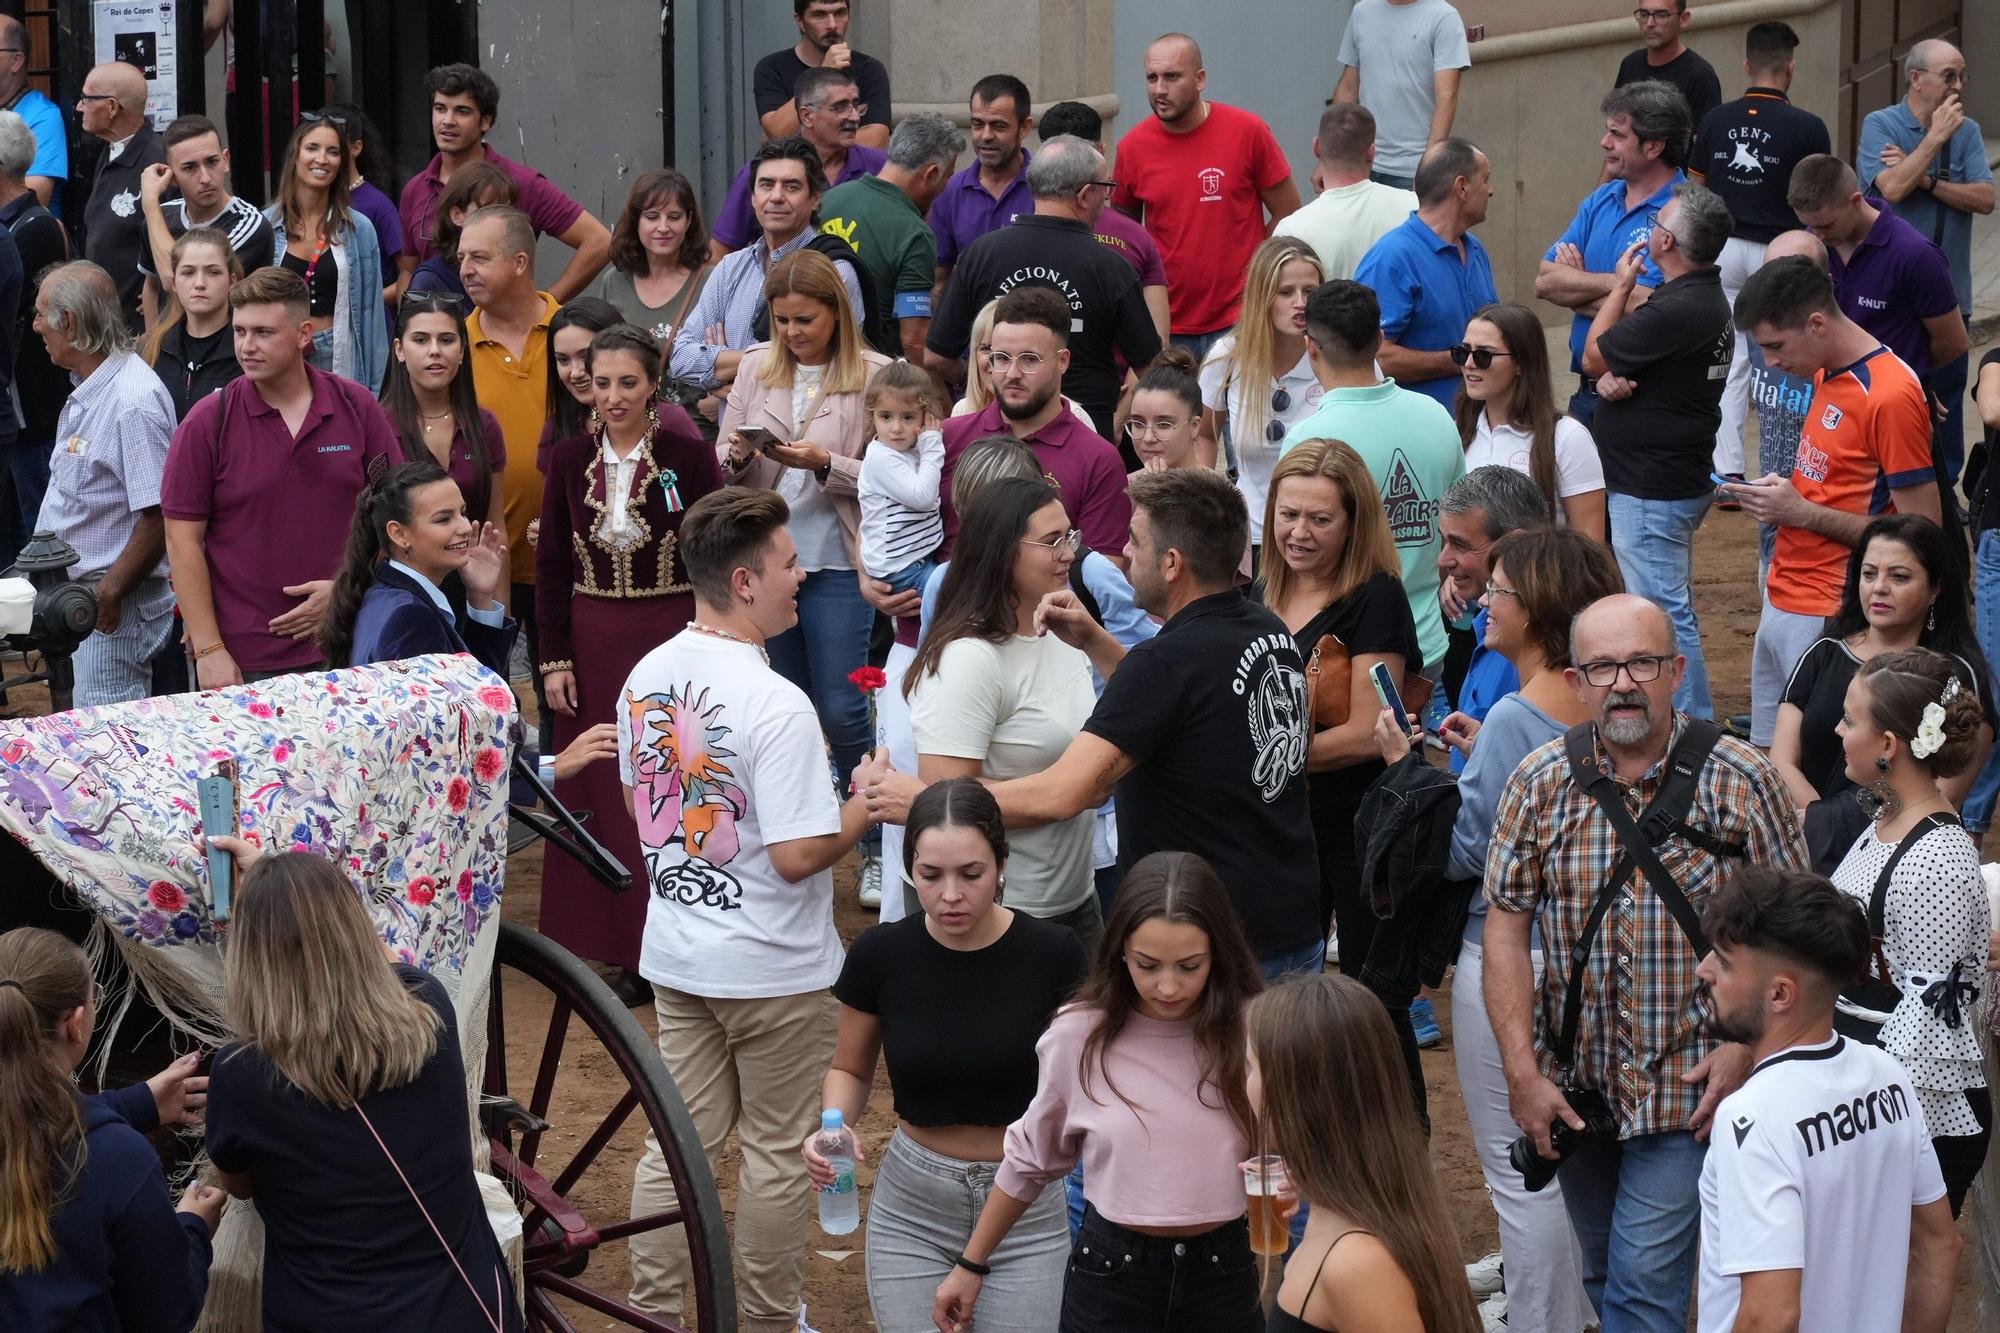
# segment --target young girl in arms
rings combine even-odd
[[[1260,974],[1222,883],[1207,862],[1189,853],[1163,851],[1140,859],[1119,889],[1099,952],[1078,1001],[1058,1014],[1037,1046],[1040,1073],[1033,1103],[1007,1131],[1004,1160],[971,1238],[937,1293],[932,1316],[938,1329],[958,1333],[979,1322],[974,1304],[1008,1234],[1046,1188],[1083,1160],[1088,1208],[1066,1272],[1059,1327],[1062,1333],[1099,1333],[1111,1329],[1201,1329],[1208,1333],[1262,1333],[1258,1265],[1251,1249],[1240,1163],[1248,1155],[1253,1116],[1245,1085],[1244,1006],[1261,987]]]

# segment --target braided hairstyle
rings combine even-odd
[[[376,566],[392,547],[385,530],[391,521],[408,525],[413,519],[413,494],[423,487],[452,479],[433,459],[399,463],[369,485],[358,498],[342,565],[333,585],[329,607],[321,630],[320,645],[330,666],[349,666],[355,621],[366,594],[374,582]]]

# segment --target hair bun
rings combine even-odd
[[[1198,371],[1198,362],[1192,351],[1179,345],[1168,343],[1157,356],[1153,364],[1159,367],[1175,370],[1188,375],[1196,375]]]

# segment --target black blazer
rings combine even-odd
[[[443,613],[420,584],[385,561],[377,567],[374,583],[365,594],[355,622],[348,664],[356,666],[437,653],[468,653],[506,680],[508,661],[519,624],[510,616],[500,628],[484,625],[463,614],[455,618]]]

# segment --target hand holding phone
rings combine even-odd
[[[236,765],[234,759],[222,759],[212,775],[197,779],[196,786],[199,811],[205,838],[220,834],[233,837],[240,833],[240,824]],[[230,914],[235,868],[234,858],[228,850],[215,846],[212,841],[207,844],[206,854],[210,886],[211,914],[216,921],[226,921]]]
[[[750,447],[765,452],[788,442],[783,440],[766,428],[745,426],[738,427],[736,432]]]
[[[1385,663],[1377,662],[1369,670],[1370,679],[1380,700],[1385,708],[1390,709],[1399,721],[1407,715],[1397,687]]]

